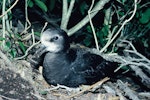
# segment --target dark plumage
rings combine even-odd
[[[114,70],[117,66],[117,64],[113,62],[107,61],[99,55],[95,54],[88,50],[84,48],[74,47],[70,47],[70,45],[68,37],[66,33],[62,30],[58,28],[51,28],[53,29],[48,29],[44,32],[42,33],[41,38],[41,42],[43,46],[35,53],[35,56],[31,62],[31,64],[34,68],[38,68],[40,64],[41,65],[43,66],[43,75],[45,79],[49,84],[53,84],[54,85],[59,84],[71,87],[76,87],[83,84],[92,84],[107,76],[109,76],[109,77],[114,74],[113,73]],[[33,62],[34,59],[37,62]]]

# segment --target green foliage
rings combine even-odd
[[[41,33],[40,35],[40,32],[34,32],[35,35],[39,37],[40,37]]]
[[[47,7],[45,3],[40,0],[34,0],[36,5],[44,11],[47,12]]]
[[[32,8],[34,5],[33,1],[32,0],[28,0],[28,6]]]
[[[47,91],[40,91],[40,94],[45,95],[49,92]]]
[[[141,24],[145,24],[149,22],[150,20],[150,8],[147,8],[144,12],[140,13],[141,18],[139,20]]]
[[[14,49],[11,49],[10,54],[14,59],[17,55],[17,53],[16,49],[12,48]]]
[[[7,41],[5,46],[4,49],[6,51],[11,50],[11,42],[9,41]]]
[[[49,11],[48,10],[48,9],[44,1],[40,0],[29,0],[28,3],[29,8],[30,7],[34,7],[32,6],[36,5],[42,10],[45,12]]]
[[[98,41],[98,42],[100,46],[101,47],[102,47],[106,44],[108,35],[108,25],[105,25],[101,28],[95,28],[96,34]],[[91,46],[95,43],[92,41],[94,41],[93,37],[94,39],[93,35],[92,30],[89,24],[86,28],[87,32],[86,34],[85,32],[86,37],[83,41],[84,45],[92,47]]]
[[[20,47],[24,54],[25,54],[26,48],[24,45],[24,43],[20,41],[18,41]]]
[[[87,12],[89,8],[88,9],[89,5],[85,2],[87,1],[83,1],[80,5],[80,11],[82,15],[85,15]]]
[[[4,45],[3,50],[8,52],[11,56],[12,57],[14,58],[15,56],[16,58],[17,52],[15,48],[12,48],[12,44],[9,40],[8,42],[7,40],[6,45]],[[2,40],[6,40],[7,39],[3,39],[1,40],[0,41],[0,47],[2,44]],[[1,37],[0,36],[0,38],[1,38]]]
[[[1,37],[0,36],[0,41],[7,40],[5,38]]]

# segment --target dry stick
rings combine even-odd
[[[33,44],[35,44],[35,40],[34,31],[33,29],[31,30],[32,34],[32,40]]]
[[[140,57],[141,58],[143,58],[139,61],[142,61],[140,62],[145,61],[149,64],[139,63],[138,58],[137,60],[136,59],[132,59],[132,57],[130,61],[132,62],[130,63],[126,63],[129,64],[139,65],[140,66],[141,65],[145,67],[150,70],[150,66],[149,68],[150,64],[150,60],[148,59],[144,56],[138,52],[137,51],[133,45],[131,44],[133,43],[128,42],[131,46],[133,50],[125,50],[125,51],[136,55]],[[138,63],[134,62],[131,61],[133,61],[138,61]]]
[[[0,97],[4,98],[8,100],[17,100],[19,99],[15,99],[11,98],[1,95],[0,96]],[[3,100],[3,99],[2,98],[2,100]]]
[[[125,42],[129,44],[133,50],[133,51],[137,52],[136,48],[135,48],[131,42],[126,40],[122,40],[120,41]]]
[[[122,90],[119,90],[117,86],[115,84],[111,83],[109,83],[108,86],[110,86],[114,91],[115,95],[118,95],[119,96],[119,100],[128,100],[122,95],[124,94],[120,91]]]
[[[27,1],[29,0],[25,0],[25,14],[26,22],[28,22],[25,24],[25,29],[19,34],[22,34],[26,32],[31,26],[31,24],[28,18],[28,11],[27,13],[28,9],[27,11],[28,6]],[[29,25],[27,28],[27,23],[28,23]]]
[[[111,87],[107,85],[103,85],[103,87],[107,93],[109,93],[113,95],[116,95],[116,91]]]
[[[14,4],[6,11],[1,15],[0,14],[0,18],[7,14],[18,2],[20,0],[16,0]]]
[[[146,64],[141,62],[139,62],[141,61],[137,59],[137,62],[135,62],[136,60],[136,58],[133,62],[132,58],[127,57],[126,59],[122,57],[118,58],[124,62],[120,65],[121,66],[117,68],[114,72],[116,72],[121,68],[124,66],[129,65],[142,66],[148,69],[149,70],[150,70],[150,66],[149,68],[150,64],[149,66],[150,63]],[[147,60],[142,59],[143,62]],[[136,69],[135,71],[137,71]]]
[[[126,65],[130,65],[143,66],[147,68],[149,71],[150,69],[149,65],[150,67],[150,60],[148,59],[144,56],[138,52],[137,51],[135,47],[134,47],[132,43],[126,40],[120,40],[129,44],[133,50],[125,50],[125,51],[136,55],[140,57],[142,59],[139,59],[129,58],[129,61],[125,60],[127,59],[121,58],[121,60],[125,63],[123,64],[114,71],[117,71],[122,67]],[[144,62],[144,61],[148,63],[146,64],[142,63],[142,61]],[[137,62],[137,63],[136,64],[136,62]]]
[[[38,100],[48,100],[38,94],[31,93],[32,95],[38,98]]]
[[[99,47],[97,38],[93,24],[91,18],[91,11],[93,7],[95,0],[92,0],[92,3],[90,9],[89,8],[88,13],[90,24],[92,29],[95,42],[97,50],[99,51]]]
[[[28,55],[29,50],[30,50],[36,45],[40,43],[40,41],[37,42],[32,45],[26,50],[25,55],[24,55],[20,57],[14,58],[14,60],[17,60],[22,59]]]
[[[150,64],[150,60],[138,52],[137,52],[130,50],[124,50],[127,52],[132,53],[137,55],[146,61]]]
[[[110,79],[110,78],[107,77],[102,80],[94,84],[83,90],[79,92],[68,97],[66,98],[72,98],[81,94],[97,86],[103,85],[102,84]]]
[[[34,40],[35,42],[34,35],[35,34],[29,34],[29,35],[22,39],[23,40],[29,39],[27,38],[31,36],[33,37],[32,41],[33,39],[33,43],[35,43]],[[44,26],[41,31],[41,35],[42,34],[48,24],[48,22],[45,22]],[[35,33],[33,31],[32,29],[32,33]]]
[[[79,95],[93,88],[94,89],[100,87],[100,85],[101,85],[105,82],[109,80],[111,78],[106,77],[105,78],[98,82],[94,84],[79,92],[75,94],[68,96],[60,94],[53,94],[56,96],[63,96],[64,98],[69,99]],[[58,87],[55,89],[59,88],[61,87]],[[65,86],[65,88],[66,88],[66,87]]]
[[[140,96],[146,97],[150,98],[150,92],[141,92],[137,94]]]
[[[49,22],[45,22],[44,26],[41,31],[41,35],[47,26],[49,24],[47,23]]]
[[[131,20],[132,20],[132,19],[134,16],[136,12],[137,8],[137,0],[134,0],[134,9],[132,14],[130,18],[125,20],[122,25],[112,39],[106,43],[106,45],[100,50],[101,54],[104,50],[106,50],[108,46],[112,43],[119,34],[125,25]]]
[[[150,2],[148,2],[146,3],[142,5],[141,5],[139,9],[140,9],[147,6],[148,8],[148,6],[150,3]]]

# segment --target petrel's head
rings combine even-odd
[[[41,40],[40,38],[42,45],[43,45],[45,46],[47,51],[54,53],[62,52],[67,50],[68,49],[70,45],[69,46],[69,41],[67,33],[59,28],[52,28],[48,29],[41,34]]]

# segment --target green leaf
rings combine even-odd
[[[120,12],[122,11],[118,12],[118,13],[120,16],[124,16],[124,12]]]
[[[104,35],[105,38],[108,34],[109,25],[108,27],[108,25],[104,25],[103,29],[102,27],[102,31]]]
[[[11,42],[6,42],[6,45],[9,49],[11,46]]]
[[[5,38],[1,37],[0,36],[0,41],[7,40]]]
[[[17,53],[18,52],[14,49],[12,49],[10,53],[13,58],[16,57]]]
[[[39,37],[40,37],[41,33],[40,35],[40,32],[34,32],[35,35]]]
[[[150,15],[149,11],[150,13],[150,8],[146,9],[146,11],[142,13],[141,17],[139,21],[143,24],[145,24],[149,22],[150,18]]]
[[[23,43],[24,42],[18,41],[19,43],[19,45],[21,49],[23,52],[24,54],[26,50],[26,49]]]
[[[48,8],[47,10],[47,7],[44,2],[43,2],[39,0],[34,0],[36,5],[40,8],[45,12],[47,12]]]
[[[99,29],[96,33],[96,35],[98,38],[99,39],[103,39],[103,32],[100,30]]]
[[[140,19],[139,21],[143,24],[147,24],[145,23],[149,22],[149,17],[145,15],[143,15]]]
[[[92,30],[90,25],[87,26],[87,31],[90,33],[92,33]]]
[[[40,94],[45,95],[49,92],[47,91],[40,91]]]
[[[14,36],[18,39],[21,39],[21,35],[16,33]]]
[[[87,38],[83,40],[83,41],[86,46],[90,46],[91,44],[91,40],[88,36]]]
[[[129,68],[128,66],[124,66],[120,68],[124,70],[126,71],[130,69]]]
[[[6,44],[3,49],[5,50],[3,51],[10,51],[11,47],[11,42],[7,41],[9,42],[6,42]]]
[[[34,5],[33,1],[32,0],[28,0],[28,6],[32,8]]]
[[[84,1],[83,1],[80,6],[80,11],[83,16],[87,11],[88,7],[88,6],[86,2]]]
[[[9,47],[5,45],[4,48],[3,46],[4,51],[9,51],[11,49]]]

